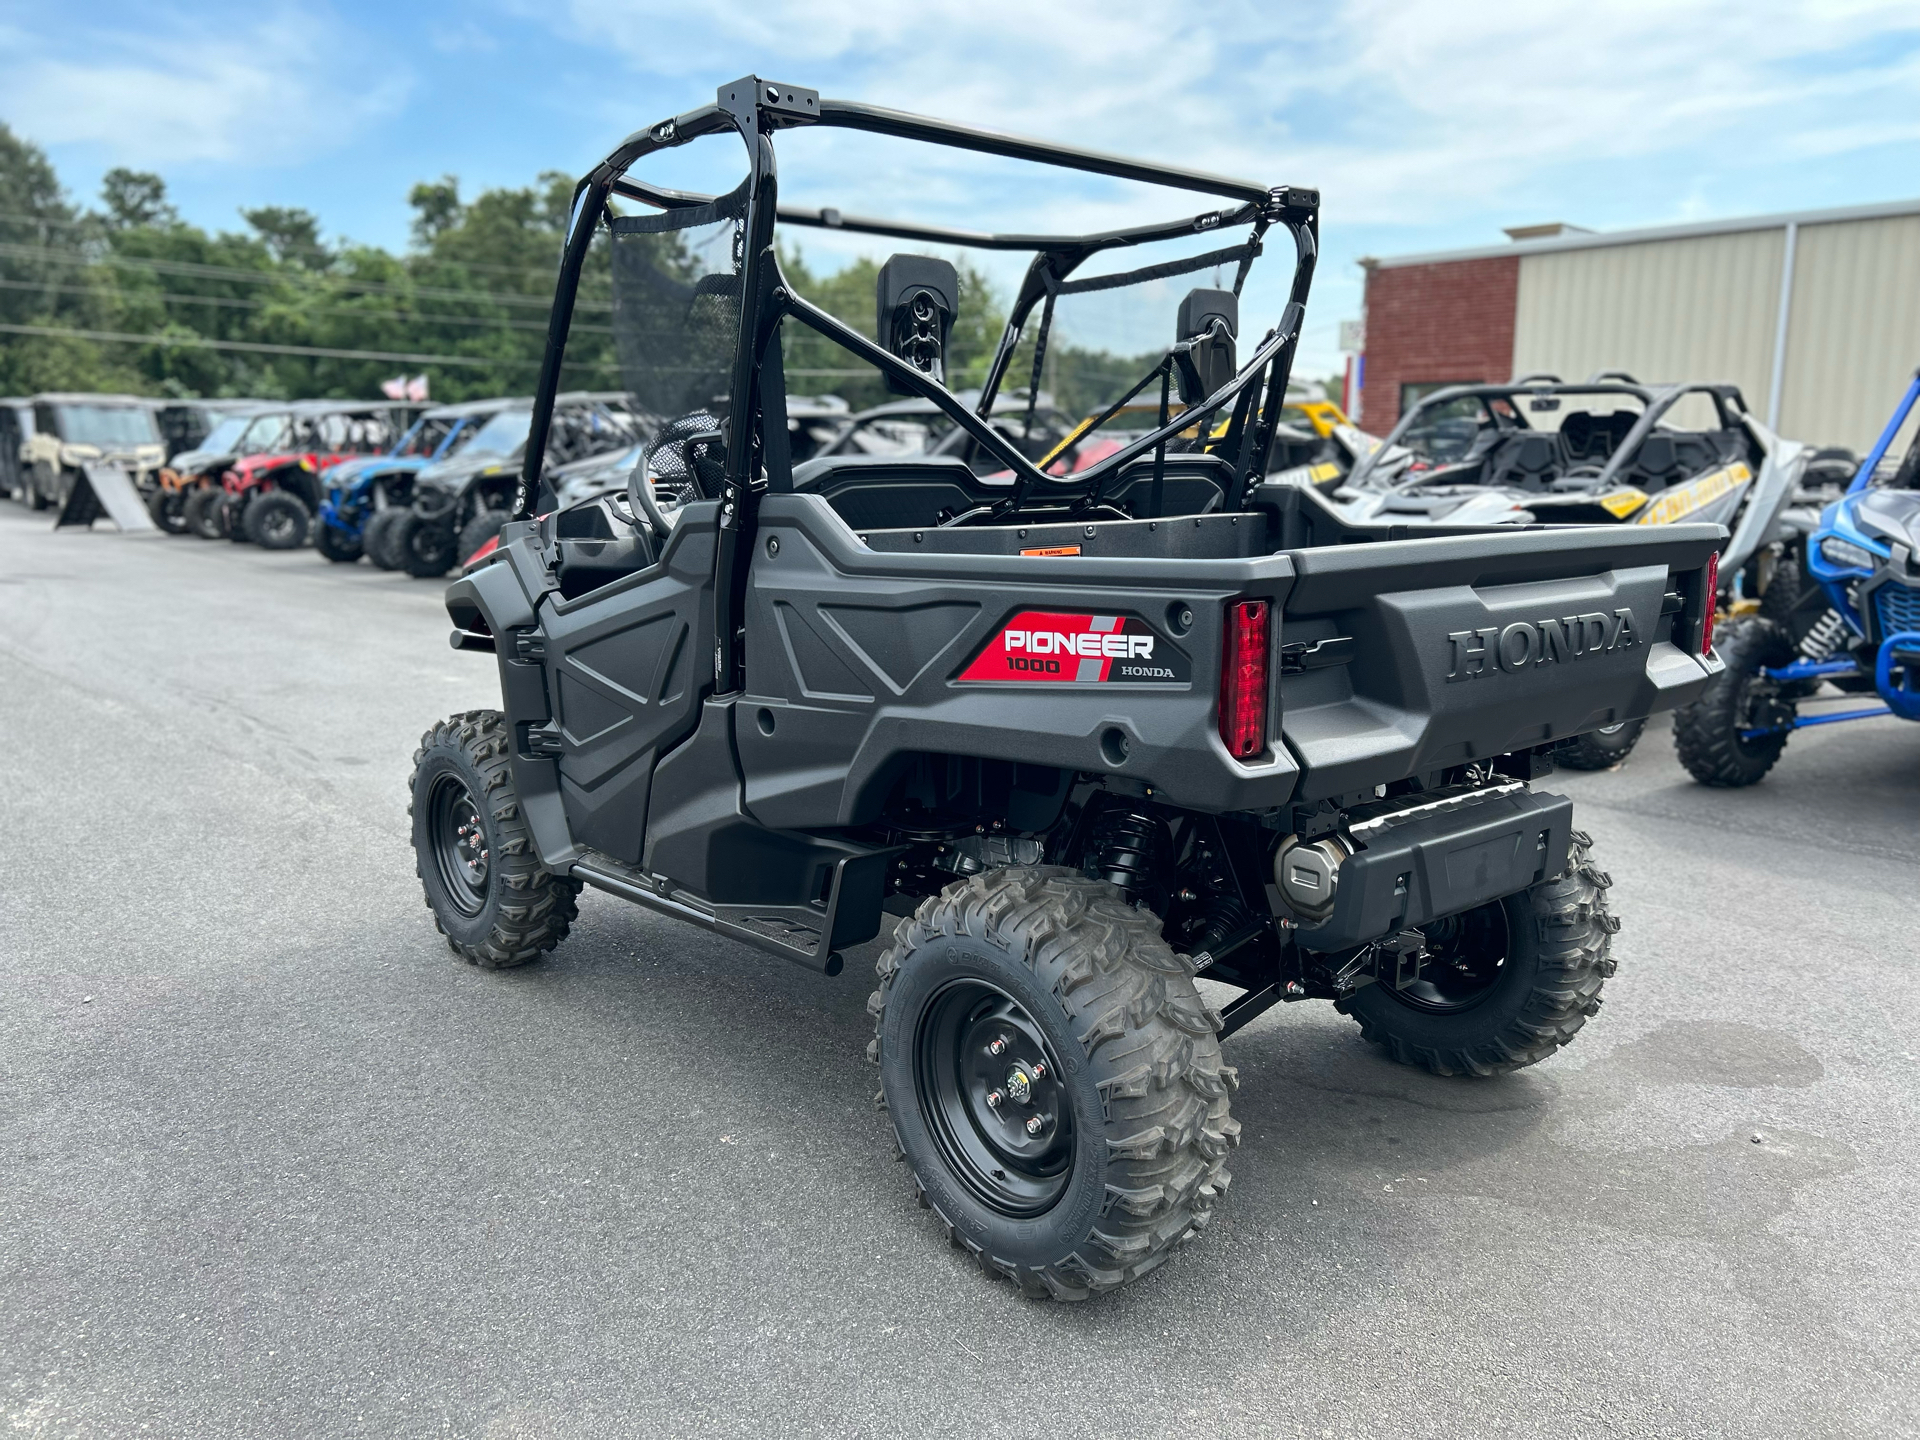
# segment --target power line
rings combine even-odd
[[[91,228],[86,219],[63,219],[24,212],[0,210],[0,222],[40,225],[69,230],[86,230]],[[441,262],[455,264],[466,269],[523,275],[532,271],[547,269],[545,265],[516,265],[466,260]],[[330,250],[323,244],[288,246],[289,251],[326,257],[331,261],[352,252],[349,248]],[[392,254],[381,247],[369,244],[352,247]],[[418,259],[434,259],[432,255],[416,253]],[[556,239],[556,256],[561,243]],[[231,235],[237,232],[216,232]]]
[[[251,284],[276,284],[298,279],[310,279],[340,288],[399,297],[442,299],[473,305],[485,301],[550,309],[552,299],[513,292],[461,290],[417,285],[398,286],[380,282],[283,270],[261,271],[111,253],[92,259],[75,249],[0,241],[0,254],[16,258],[66,261],[83,266],[98,263],[126,269],[150,269],[156,273],[225,280]],[[576,300],[576,308],[611,311],[612,303],[581,299]]]
[[[239,341],[215,341],[196,336],[160,334],[143,335],[109,331],[0,323],[0,333],[176,347],[397,363],[450,365],[478,367],[499,366],[539,367],[540,359],[491,358],[329,348]],[[605,370],[619,369],[616,361],[570,361],[572,367]]]
[[[347,315],[376,319],[387,318],[427,324],[478,327],[500,327],[544,333],[549,328],[546,321],[505,318],[480,318],[370,309],[344,305],[316,305],[306,308],[308,313]],[[272,308],[276,302],[216,296],[199,296],[168,292],[129,291],[116,289],[110,292],[118,300],[155,299],[167,303],[260,311]],[[44,293],[49,292],[94,296],[104,294],[99,288],[84,285],[0,279],[0,288]],[[570,333],[614,334],[613,327],[576,324],[570,327]]]

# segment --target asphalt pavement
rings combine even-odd
[[[574,934],[547,962],[497,975],[457,962],[423,909],[404,817],[410,752],[433,719],[498,701],[491,658],[450,651],[438,584],[218,541],[51,531],[48,517],[0,503],[0,1424],[18,1436],[681,1436],[1886,1436],[1920,1434],[1920,938],[1920,727],[1887,719],[1798,733],[1771,779],[1747,792],[1707,792],[1678,770],[1664,723],[1616,773],[1559,776],[1615,885],[1618,973],[1578,1043],[1534,1069],[1492,1081],[1443,1080],[1388,1063],[1326,1004],[1275,1010],[1229,1041],[1245,1138],[1213,1227],[1146,1281],[1082,1306],[1026,1302],[948,1247],[895,1161],[866,1050],[872,946],[830,980],[588,890]]]

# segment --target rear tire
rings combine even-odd
[[[903,1156],[912,1164],[920,1198],[989,1274],[1008,1277],[1030,1296],[1076,1299],[1117,1287],[1158,1267],[1181,1241],[1203,1230],[1229,1181],[1224,1159],[1240,1132],[1228,1109],[1236,1072],[1220,1062],[1217,1015],[1198,995],[1187,960],[1169,948],[1154,917],[1129,905],[1115,888],[1061,867],[998,869],[949,887],[901,926],[877,965],[881,984],[868,1003],[878,1031],[867,1053],[881,1066],[882,1092]]]
[[[356,563],[361,557],[363,549],[362,538],[348,533],[322,520],[315,529],[315,547],[330,562],[345,564]]]
[[[1403,992],[1381,979],[1336,1002],[1359,1023],[1363,1037],[1402,1063],[1422,1066],[1435,1074],[1489,1076],[1533,1065],[1570,1042],[1600,1006],[1603,981],[1615,971],[1609,941],[1620,925],[1607,909],[1605,892],[1612,880],[1589,862],[1590,837],[1575,831],[1566,872],[1504,899],[1423,927],[1436,954],[1428,960],[1421,980]]]
[[[1644,718],[1620,723],[1572,739],[1557,747],[1553,757],[1556,764],[1583,771],[1597,771],[1609,769],[1625,760],[1635,747],[1647,724]]]
[[[410,512],[395,529],[390,544],[401,557],[403,567],[409,575],[418,578],[437,578],[445,575],[456,562],[455,551],[456,537],[450,521],[437,518],[429,519]]]
[[[1740,732],[1749,727],[1752,693],[1762,668],[1785,666],[1795,659],[1795,650],[1784,629],[1757,615],[1745,617],[1725,627],[1715,645],[1726,668],[1709,682],[1699,699],[1675,712],[1674,733],[1679,762],[1698,783],[1721,788],[1739,788],[1760,782],[1777,761],[1792,733],[1786,730],[1745,739]]]
[[[367,521],[362,531],[362,549],[369,561],[377,568],[390,571],[400,569],[401,559],[395,552],[393,543],[396,527],[409,513],[400,509],[384,509],[375,512]]]
[[[219,513],[225,497],[221,489],[211,486],[202,486],[189,493],[182,507],[183,522],[185,531],[199,538],[211,540],[222,538],[223,532],[220,526]]]
[[[481,510],[460,529],[454,564],[464,566],[474,553],[489,541],[497,537],[505,523],[511,518],[508,512],[497,510]]]
[[[29,504],[32,511],[43,511],[53,506],[57,489],[57,480],[48,466],[43,463],[36,463],[31,469],[28,479]]]
[[[304,503],[295,496],[284,491],[273,490],[257,494],[248,502],[243,512],[242,525],[247,540],[267,550],[282,551],[299,548],[307,542],[311,527],[311,516]]]
[[[539,859],[512,780],[509,728],[499,711],[475,711],[456,715],[428,730],[415,754],[410,789],[416,869],[436,925],[457,954],[475,966],[494,970],[528,964],[563,940],[577,914],[578,882],[554,874]]]

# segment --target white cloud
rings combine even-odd
[[[369,63],[372,48],[323,14],[286,8],[246,21],[208,19],[142,35],[134,46],[111,34],[65,31],[57,54],[48,36],[20,37],[9,63],[9,82],[0,98],[10,122],[42,144],[97,144],[114,163],[148,167],[194,162],[261,164],[297,162],[341,145],[399,107],[408,87],[402,72],[387,62]]]
[[[1030,0],[926,0],[918,5],[861,0],[730,0],[694,11],[666,0],[572,0],[539,14],[677,89],[748,70],[883,104],[1270,179],[1320,184],[1346,222],[1403,220],[1410,205],[1487,203],[1522,195],[1540,175],[1573,163],[1729,148],[1746,160],[1909,139],[1920,64],[1920,14],[1908,0],[1482,0],[1471,7],[1420,0],[1344,0],[1332,6],[1214,5],[1203,9],[1171,0],[1111,0],[1096,7],[1037,6]]]

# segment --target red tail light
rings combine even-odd
[[[1246,760],[1258,756],[1266,749],[1269,633],[1269,604],[1263,600],[1235,601],[1228,610],[1219,706],[1219,731],[1228,751],[1235,759]]]
[[[1703,657],[1711,655],[1717,606],[1718,584],[1718,551],[1709,554],[1706,573],[1705,599],[1705,614],[1701,634],[1700,652]]]

